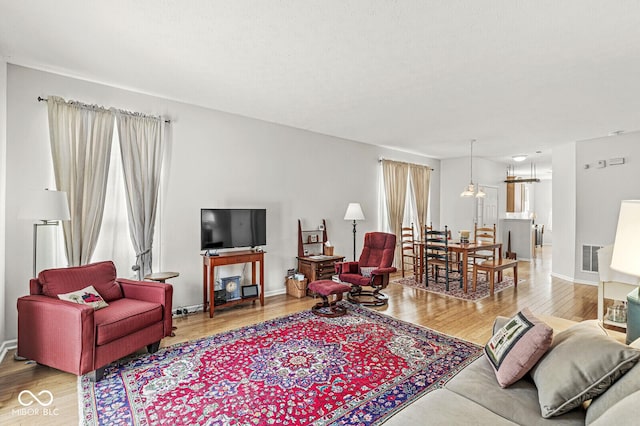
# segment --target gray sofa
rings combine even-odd
[[[636,412],[640,404],[640,365],[636,364],[619,378],[601,395],[593,399],[586,410],[582,405],[564,414],[549,418],[542,418],[538,390],[530,374],[506,388],[501,388],[497,382],[495,373],[485,354],[465,368],[447,383],[443,388],[432,391],[415,401],[388,420],[384,425],[409,425],[418,424],[441,425],[590,425],[596,426],[615,425],[638,425],[640,421]],[[501,327],[508,318],[499,317],[494,326],[494,331]],[[640,348],[640,338],[625,348]],[[590,326],[598,327],[595,321],[586,321]]]

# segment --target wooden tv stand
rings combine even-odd
[[[214,296],[215,267],[219,266],[244,263],[251,263],[252,280],[252,284],[257,283],[256,278],[256,263],[259,262],[260,268],[259,296],[243,298],[229,301],[224,304],[220,305],[220,307],[230,306],[249,301],[254,302],[259,299],[262,307],[264,304],[264,252],[248,250],[240,251],[225,252],[215,256],[202,255],[203,259],[203,312],[207,312],[207,305],[209,308],[209,318],[213,317],[215,306],[213,302]]]

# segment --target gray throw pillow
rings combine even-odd
[[[576,325],[556,335],[551,347],[530,372],[537,388],[542,417],[547,418],[560,415],[601,394],[636,363],[640,357],[640,351],[629,347],[613,339],[595,322],[587,321]]]
[[[640,390],[634,393],[623,397],[600,417],[592,423],[586,423],[592,426],[638,426],[637,412],[638,402],[640,399]]]
[[[635,394],[636,400],[636,405],[640,404],[640,365],[636,364],[637,365],[627,372],[618,380],[604,393],[593,400],[588,407],[586,415],[586,424],[590,424],[607,412],[624,398],[631,394]]]

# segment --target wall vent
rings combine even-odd
[[[603,246],[593,245],[582,245],[582,272],[598,272],[598,260],[597,251]]]

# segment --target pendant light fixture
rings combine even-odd
[[[483,188],[478,188],[478,191],[476,192],[474,183],[473,182],[473,143],[477,140],[473,139],[470,142],[470,183],[460,195],[462,197],[467,197],[486,198],[486,193],[481,189]]]

